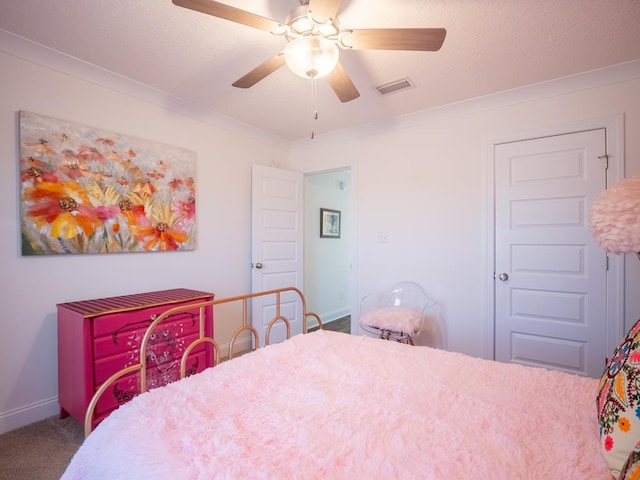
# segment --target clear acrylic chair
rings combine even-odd
[[[421,286],[412,282],[401,282],[392,286],[389,290],[368,295],[363,298],[360,305],[359,324],[364,331],[386,340],[392,340],[403,343],[414,345],[414,339],[420,332],[428,317],[428,311],[436,304]]]

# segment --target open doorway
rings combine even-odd
[[[304,213],[305,233],[304,256],[304,291],[308,310],[318,314],[325,325],[330,324],[328,328],[351,332],[352,246],[353,241],[352,220],[353,219],[351,169],[341,169],[332,171],[304,174]]]

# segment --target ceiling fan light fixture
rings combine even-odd
[[[293,34],[301,35],[307,32],[312,31],[315,25],[311,19],[305,15],[297,18],[290,23],[290,29]]]
[[[308,35],[294,39],[287,44],[284,50],[285,61],[288,67],[297,75],[303,78],[310,79],[323,77],[327,75],[334,69],[338,62],[339,56],[339,51],[336,43],[321,36],[313,35]]]
[[[337,18],[333,18],[324,23],[319,23],[314,20],[308,9],[308,5],[304,4],[290,12],[285,21],[289,29],[289,35],[295,37],[307,34],[320,34],[325,37],[337,36],[339,32],[339,23]]]
[[[215,0],[172,0],[175,5],[284,37],[287,42],[285,50],[269,58],[232,84],[236,88],[249,88],[287,64],[296,75],[306,79],[313,79],[327,76],[327,82],[342,104],[357,99],[360,94],[342,64],[338,60],[339,48],[347,50],[377,50],[436,51],[440,49],[446,37],[446,28],[366,28],[342,30],[337,17],[344,0],[299,0],[300,6],[291,10],[284,23],[279,22]],[[383,91],[400,89],[399,85],[381,87]],[[311,82],[314,93],[316,82]]]

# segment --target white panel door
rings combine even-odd
[[[253,165],[252,170],[252,291],[257,292],[286,287],[295,287],[302,290],[303,274],[303,175],[298,172],[257,165]],[[255,298],[252,303],[252,325],[258,330],[263,346],[267,326],[276,313],[272,296]],[[289,320],[291,328],[291,335],[302,333],[302,306],[297,295],[291,293],[283,294],[280,314]],[[271,344],[283,341],[286,337],[286,328],[283,322],[277,322],[271,331],[269,340]]]
[[[497,145],[495,149],[496,260],[495,309],[495,360],[541,366],[596,377],[601,375],[607,353],[607,311],[606,254],[595,242],[589,230],[589,209],[596,196],[606,188],[605,129],[600,129]]]

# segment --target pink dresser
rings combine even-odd
[[[172,308],[213,300],[215,294],[181,288],[146,293],[57,304],[58,336],[58,392],[61,418],[71,415],[83,425],[86,409],[95,391],[112,374],[139,361],[140,343],[148,326],[158,315]],[[151,389],[178,380],[180,373],[180,360],[185,349],[198,335],[199,308],[193,308],[169,316],[157,326],[151,337],[147,350],[148,365],[147,372],[147,388]],[[118,380],[110,391],[106,391],[97,405],[94,423],[98,422],[121,404],[129,400],[140,391],[139,375],[135,373]],[[210,348],[202,345],[191,351],[187,364],[188,374],[198,372],[213,364],[214,355]],[[208,336],[213,336],[213,309],[209,305],[205,310],[206,324],[204,333]]]

